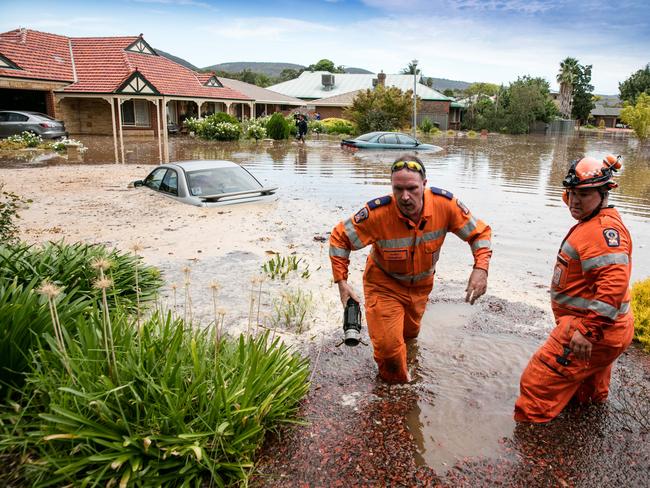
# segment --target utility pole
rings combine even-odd
[[[416,95],[417,89],[417,69],[418,59],[413,59],[412,63],[414,74],[414,78],[413,101],[413,138],[416,138],[417,118],[417,93]]]

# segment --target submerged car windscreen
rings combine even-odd
[[[237,167],[228,167],[193,171],[187,173],[189,190],[193,196],[217,195],[218,194],[245,191],[259,189],[261,186],[259,182],[243,168]]]

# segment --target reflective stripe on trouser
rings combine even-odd
[[[405,339],[417,337],[431,287],[415,288],[409,288],[401,286],[387,276],[385,285],[370,283],[364,278],[365,304],[366,318],[370,337],[373,345],[374,358],[378,366],[380,376],[385,381],[391,383],[401,383],[407,381],[407,368]]]
[[[632,341],[633,331],[633,321],[631,317],[625,329],[625,335],[620,346],[611,346],[598,343],[593,343],[590,361],[577,360],[572,353],[567,357],[571,362],[567,367],[557,363],[557,356],[563,354],[563,347],[568,345],[575,329],[569,329],[566,322],[572,320],[568,316],[566,321],[561,320],[545,343],[537,351],[530,360],[521,377],[520,384],[520,395],[515,404],[514,419],[518,421],[540,423],[549,421],[556,417],[574,396],[580,403],[603,402],[607,399],[612,366],[617,357],[622,354]]]

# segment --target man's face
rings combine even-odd
[[[427,180],[423,178],[419,172],[409,170],[405,168],[393,173],[391,177],[392,188],[398,207],[403,214],[414,222],[418,222],[423,206],[423,196]]]
[[[568,200],[570,212],[573,218],[577,220],[583,220],[593,213],[601,204],[601,196],[597,188],[573,188],[568,190]]]

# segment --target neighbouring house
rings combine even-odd
[[[123,135],[145,135],[157,137],[162,159],[167,150],[167,123],[180,122],[187,117],[197,117],[218,111],[250,117],[255,115],[255,102],[253,98],[223,84],[214,74],[195,72],[157,54],[141,36],[74,38],[21,28],[0,34],[0,109],[18,109],[39,111],[65,121],[67,130],[72,134],[113,135],[116,161],[118,159],[118,140],[124,162]]]
[[[620,117],[621,107],[616,107],[601,105],[597,105],[590,111],[590,118],[589,122],[596,126],[601,126],[602,123],[607,128],[615,128],[617,124],[621,123]]]
[[[222,77],[219,78],[223,85],[239,92],[255,100],[255,117],[260,117],[272,114],[276,112],[281,112],[287,115],[293,111],[297,107],[302,107],[306,105],[306,102],[297,98],[289,96],[261,87],[241,81]],[[236,113],[239,117],[239,112]]]
[[[351,106],[354,98],[360,90],[372,89],[379,84],[388,87],[396,87],[404,91],[413,90],[414,84],[414,75],[394,75],[381,72],[377,74],[335,74],[320,71],[314,72],[305,71],[297,78],[268,87],[270,90],[307,101],[307,110],[321,113],[321,118],[334,117],[344,117],[345,108]],[[416,93],[420,100],[417,121],[418,125],[427,118],[444,130],[449,127],[450,112],[452,99],[420,82],[420,74],[418,78]]]

